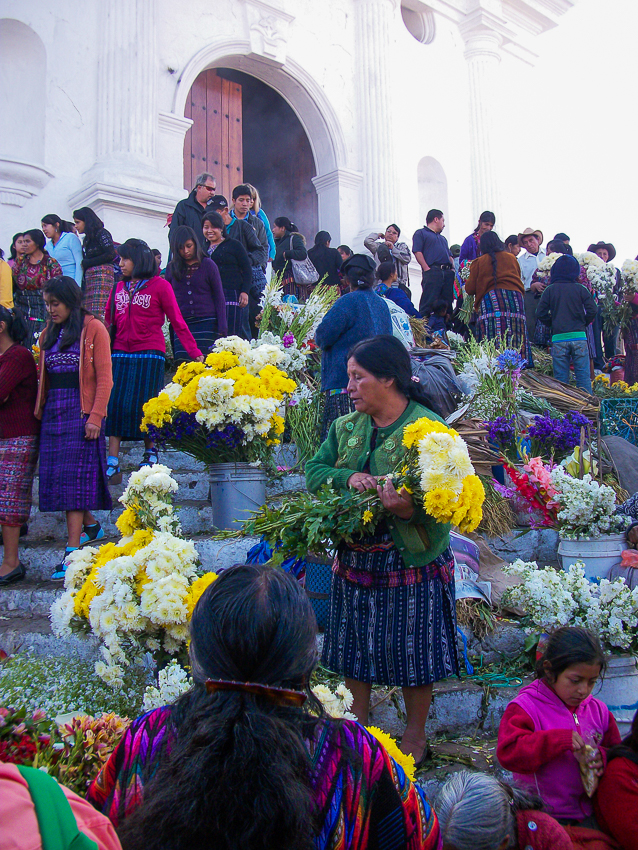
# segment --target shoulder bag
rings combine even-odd
[[[303,260],[299,260],[289,259],[291,265],[293,278],[296,284],[316,284],[319,280],[319,275],[314,265],[308,256]],[[293,234],[290,235],[290,250],[292,253],[293,247]]]

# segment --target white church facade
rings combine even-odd
[[[0,242],[6,250],[13,232],[39,226],[42,216],[53,212],[68,220],[74,208],[90,205],[103,219],[117,241],[139,236],[164,252],[167,246],[166,217],[191,188],[195,173],[212,172],[223,195],[243,180],[258,186],[268,217],[289,216],[312,243],[315,229],[329,230],[335,246],[344,242],[360,248],[365,234],[397,221],[407,242],[431,206],[442,208],[449,222],[473,222],[482,209],[499,209],[498,144],[507,144],[498,119],[498,80],[510,62],[534,62],[534,38],[556,25],[575,0],[310,0],[190,0],[178,4],[164,0],[72,0],[53,4],[36,0],[0,0],[0,109],[4,119],[0,142]]]

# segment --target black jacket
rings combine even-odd
[[[333,285],[338,286],[340,281],[338,272],[342,264],[341,256],[337,249],[331,248],[324,245],[315,246],[308,250],[308,256],[317,270],[320,282],[326,285]]]
[[[252,283],[252,268],[248,254],[240,242],[232,238],[226,238],[213,252],[208,254],[218,267],[224,290],[248,293]]]
[[[257,227],[252,225],[256,217],[250,216],[246,219],[241,219],[233,218],[231,224],[227,225],[226,230],[228,237],[232,239],[240,242],[245,249],[249,257],[252,267],[265,266],[268,258],[268,250],[265,229],[261,220],[257,220],[263,232],[263,242]]]
[[[547,287],[542,294],[536,313],[536,320],[550,326],[552,335],[585,331],[587,326],[592,323],[597,314],[597,306],[590,292],[581,284],[575,281],[558,280]]]
[[[277,273],[283,271],[291,259],[298,260],[306,260],[308,253],[304,244],[303,237],[298,233],[292,233],[286,230],[284,236],[275,240],[276,252],[272,265],[273,272]],[[291,248],[291,236],[292,238],[292,251]]]
[[[110,232],[104,228],[100,228],[92,239],[86,236],[82,246],[84,258],[82,262],[83,269],[85,270],[102,265],[108,265],[112,264],[116,256],[116,252]]]
[[[169,243],[176,229],[176,228],[183,225],[191,227],[194,231],[204,251],[208,250],[208,243],[203,234],[202,223],[202,218],[206,210],[195,198],[196,192],[195,188],[188,196],[176,205],[169,228]]]

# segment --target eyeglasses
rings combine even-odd
[[[216,186],[212,186],[200,184],[201,187],[213,193],[216,191]]]

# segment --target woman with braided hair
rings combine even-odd
[[[497,234],[493,231],[486,231],[480,238],[481,256],[472,262],[470,269],[470,275],[465,287],[467,293],[474,296],[474,310],[477,315],[477,335],[480,342],[484,338],[497,340],[501,345],[518,350],[527,362],[528,366],[532,367],[532,358],[531,347],[528,339],[523,299],[524,287],[518,262],[515,256],[507,251]]]

